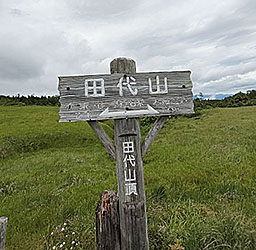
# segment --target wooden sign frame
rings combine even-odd
[[[73,76],[59,77],[60,101],[61,105],[60,112],[60,122],[77,121],[87,121],[108,152],[116,162],[116,170],[118,189],[118,197],[114,192],[108,191],[103,192],[96,211],[96,246],[98,250],[112,249],[117,250],[149,250],[147,227],[146,202],[143,168],[143,158],[157,135],[170,115],[193,113],[193,106],[192,83],[190,79],[191,71],[164,72],[136,73],[136,64],[134,60],[126,58],[116,58],[110,64],[111,75],[83,76]],[[141,140],[140,126],[138,117],[146,116],[159,116],[142,144]],[[97,120],[109,119],[114,118],[114,145]],[[137,98],[144,100],[144,104],[140,107],[125,105],[115,108],[112,104],[123,99],[135,100]],[[154,90],[152,83],[154,77],[157,84]],[[126,84],[124,89],[119,85],[123,86],[124,80]],[[135,89],[135,84],[131,84],[131,80],[137,84]],[[150,112],[140,112],[146,109]],[[99,107],[99,100],[103,100]],[[103,91],[103,82],[106,87]],[[140,108],[144,105],[144,109]],[[86,113],[91,115],[84,115]]]
[[[192,83],[190,77],[191,71],[172,71],[168,72],[127,73],[116,73],[112,74],[75,76],[59,76],[60,108],[60,122],[86,121],[95,120],[116,119],[153,116],[163,116],[172,115],[193,113],[193,106]]]

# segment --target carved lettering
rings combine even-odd
[[[141,107],[145,104],[143,99],[130,99],[124,98],[126,99],[115,100],[113,104],[114,108],[130,108]]]
[[[132,141],[124,141],[123,144],[123,148],[124,160],[123,158],[124,165],[124,169],[125,189],[125,194],[128,195],[135,194],[133,195],[138,195],[137,191],[136,174],[135,165],[136,167],[136,161],[135,156],[131,153],[134,153],[134,142]]]
[[[159,76],[157,74],[156,79],[156,83],[155,81],[156,86],[156,90],[153,90],[152,82],[151,78],[148,78],[149,88],[149,94],[166,94],[168,93],[167,78],[168,77],[164,77],[164,85],[161,89],[160,84]]]
[[[91,79],[85,80],[85,96],[88,97],[101,97],[105,96],[105,94],[104,79],[102,78],[98,79]]]
[[[138,94],[138,90],[134,85],[136,85],[136,81],[134,77],[124,76],[125,77],[121,77],[118,84],[117,83],[117,87],[119,87],[119,95],[122,96],[123,96],[123,87],[126,86],[130,93],[134,96]],[[132,86],[133,85],[133,88]]]

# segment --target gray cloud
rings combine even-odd
[[[57,75],[103,73],[109,73],[109,63],[114,57],[125,56],[131,57],[137,61],[138,71],[191,69],[195,93],[202,92],[206,94],[227,93],[256,88],[255,66],[256,50],[255,44],[256,38],[256,2],[252,0],[241,1],[237,0],[184,1],[164,0],[155,1],[141,0],[133,0],[125,2],[117,0],[79,1],[56,0],[47,2],[40,0],[35,1],[29,0],[24,1],[16,0],[11,1],[3,0],[0,4],[0,94],[57,94]]]

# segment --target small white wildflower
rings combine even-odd
[[[78,244],[79,243],[76,243],[76,247]]]
[[[60,229],[62,230],[60,231],[64,231],[64,227]]]
[[[75,241],[72,241],[72,244],[75,244]]]
[[[51,235],[53,235],[53,232],[51,232]]]
[[[64,236],[67,238],[68,236],[69,235]]]
[[[62,224],[65,226],[68,224],[66,223]]]
[[[53,249],[56,249],[56,246],[53,246]]]
[[[63,242],[62,244],[64,247],[65,243],[65,242]]]
[[[73,236],[75,233],[76,232],[72,232]]]
[[[69,249],[72,250],[74,248],[72,247]]]
[[[60,247],[61,248],[64,246],[61,244]]]

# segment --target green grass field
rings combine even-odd
[[[226,249],[237,250],[256,249],[256,106],[237,108],[204,110],[196,117],[181,117],[169,119],[150,149],[144,161],[144,168],[147,202],[150,245],[150,249],[192,250],[207,249]],[[99,195],[104,189],[117,190],[115,171],[115,165],[88,125],[84,122],[63,124],[58,123],[58,107],[41,107],[37,106],[17,107],[1,107],[0,112],[0,215],[9,217],[6,244],[6,250],[25,250],[54,249],[95,249],[94,230],[95,210]],[[109,135],[113,137],[113,122],[109,121],[102,124]],[[149,128],[143,127],[144,133]]]

